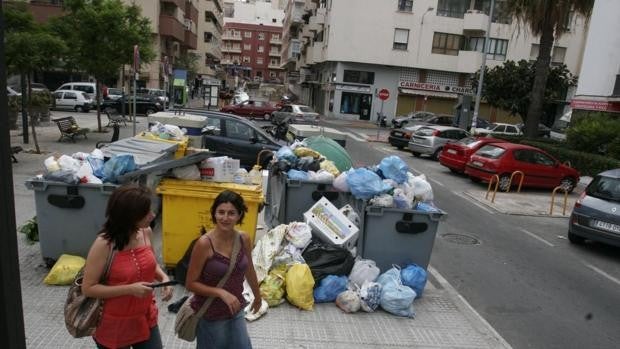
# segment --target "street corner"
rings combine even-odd
[[[481,190],[468,190],[463,192],[465,198],[480,206],[493,210],[499,213],[512,215],[535,216],[540,216],[558,218],[568,218],[578,197],[577,193],[567,194],[565,203],[564,195],[559,193],[553,197],[551,192],[530,191],[522,192],[497,192],[493,199],[494,193],[490,191],[479,189]]]

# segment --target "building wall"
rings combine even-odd
[[[222,41],[221,40],[224,25],[223,18],[223,2],[220,0],[203,0],[198,2],[197,43],[197,49],[193,52],[199,56],[197,64],[198,66],[198,74],[213,77],[217,75],[217,68],[222,58],[222,54],[220,49]],[[212,13],[216,19],[206,17],[207,12]],[[208,43],[206,40],[210,40]]]

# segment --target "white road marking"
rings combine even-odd
[[[469,202],[473,204],[479,208],[492,215],[496,213],[495,212],[481,204],[477,202],[473,199],[461,193],[456,192],[452,191],[453,194],[458,196]]]
[[[431,178],[426,178],[428,179],[434,183],[440,186],[445,187],[442,183],[436,180]]]
[[[554,245],[546,240],[540,237],[535,234],[528,231],[524,229],[519,229],[523,232],[531,237],[536,239],[541,242],[551,247],[554,247]]]
[[[344,132],[347,136],[359,142],[365,142],[367,141],[367,137],[365,137],[357,133],[353,132]]]
[[[592,270],[596,272],[602,276],[615,283],[619,285],[620,285],[620,280],[610,275],[604,271],[588,263],[584,262],[583,263],[584,265]]]

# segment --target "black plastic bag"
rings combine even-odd
[[[311,242],[303,252],[302,255],[304,259],[310,268],[315,281],[315,285],[318,286],[321,280],[328,275],[343,275],[348,276],[350,273],[354,264],[354,258],[349,251],[341,247],[326,244],[314,239]]]

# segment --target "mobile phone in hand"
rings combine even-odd
[[[179,283],[177,280],[172,280],[165,282],[161,282],[150,284],[149,286],[153,288],[175,285]]]

